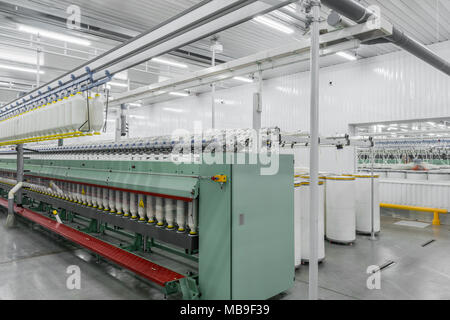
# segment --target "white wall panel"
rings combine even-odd
[[[445,182],[439,183],[404,180],[380,180],[380,201],[383,203],[423,207],[427,207],[450,210],[450,199],[448,196],[450,192],[450,183]]]
[[[320,132],[324,135],[348,132],[348,124],[355,123],[406,120],[424,118],[449,117],[450,93],[450,78],[444,74],[407,53],[400,51],[394,53],[321,69]],[[263,107],[262,126],[277,126],[286,131],[309,130],[309,71],[298,74],[288,75],[264,81],[263,90]],[[209,94],[204,94],[197,97],[184,98],[134,110],[130,120],[131,136],[169,134],[176,128],[193,129],[193,121],[201,121],[204,127],[210,127],[211,101]],[[224,103],[217,103],[217,128],[225,128],[252,127],[252,96],[256,89],[255,84],[217,91],[216,99]],[[450,41],[432,46],[432,49],[450,61]],[[179,109],[183,112],[174,112],[169,109]]]

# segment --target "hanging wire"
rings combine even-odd
[[[106,88],[106,111],[105,120],[103,128],[103,133],[106,133],[107,131],[108,114],[109,108],[109,89]]]

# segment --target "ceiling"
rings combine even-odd
[[[378,139],[391,137],[394,138],[415,137],[419,136],[428,137],[440,137],[447,136],[450,129],[450,118],[442,118],[440,119],[431,119],[419,121],[387,122],[376,123],[359,125],[355,125],[355,134],[361,136],[374,136]]]
[[[109,0],[80,0],[75,2],[81,9],[83,27],[81,32],[69,31],[71,35],[91,41],[92,45],[88,47],[69,45],[69,50],[61,49],[62,42],[45,40],[47,45],[40,44],[47,52],[44,66],[45,74],[40,77],[41,84],[46,82],[126,40],[152,28],[202,1],[199,0]],[[427,45],[450,40],[450,0],[360,0],[364,6],[376,5],[380,8],[382,15],[404,31]],[[10,44],[17,47],[30,45],[30,35],[17,32],[17,24],[25,24],[62,33],[68,33],[65,23],[67,7],[74,2],[70,0],[2,0],[0,4],[0,45]],[[252,20],[216,35],[224,48],[223,53],[218,55],[219,62],[227,61],[275,47],[285,45],[288,41],[305,38],[304,17],[294,10],[271,13],[272,18],[295,30],[293,34],[288,35]],[[169,77],[209,66],[211,53],[210,48],[211,38],[199,41],[171,54],[170,58],[188,64],[190,68],[182,69],[151,63],[146,66],[140,66],[130,71],[131,89],[157,81],[160,76]],[[14,80],[15,88],[27,88],[37,80],[34,74],[23,74],[0,69],[0,83]],[[399,50],[389,43],[369,46],[361,46],[357,51],[359,58],[366,58]],[[8,101],[16,97],[18,91],[2,90],[0,84],[0,103]],[[339,57],[324,60],[325,65],[348,62]],[[322,7],[322,17],[324,22],[329,12],[328,8]],[[111,88],[118,91],[128,88]]]

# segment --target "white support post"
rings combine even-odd
[[[258,73],[258,89],[256,93],[254,94],[253,99],[253,129],[259,132],[261,128],[262,124],[262,99],[263,77],[263,73],[261,69],[260,69]]]
[[[211,118],[212,120],[211,124],[211,128],[214,129],[216,128],[215,118],[216,110],[215,99],[215,95],[216,87],[215,83],[212,83],[211,86],[211,97],[212,109]],[[212,47],[212,66],[213,68],[216,64],[215,59],[216,61],[216,49],[214,44]]]
[[[40,86],[40,71],[41,73],[40,66],[40,59],[41,53],[40,40],[40,36],[38,33],[37,38],[38,44],[36,52],[36,65],[37,63],[36,71],[37,69],[36,76],[36,87],[39,88]]]
[[[319,226],[318,222],[319,214],[319,127],[319,75],[320,41],[319,37],[320,25],[320,0],[311,0],[310,3],[312,15],[311,28],[311,93],[310,120],[310,132],[311,136],[310,157],[310,244],[309,275],[309,300],[318,300],[318,240]]]
[[[375,241],[377,240],[376,235],[375,237],[374,222],[374,163],[375,159],[374,146],[372,146],[371,149],[371,235],[370,240]]]

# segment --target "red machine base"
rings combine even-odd
[[[168,269],[151,262],[129,252],[119,248],[67,226],[59,223],[42,215],[28,209],[19,207],[15,205],[15,209],[16,214],[34,222],[47,229],[63,237],[72,242],[76,243],[89,250],[151,281],[160,286],[164,287],[167,283],[185,278],[184,276]],[[0,205],[7,208],[8,206],[8,201],[4,199],[0,199]]]

